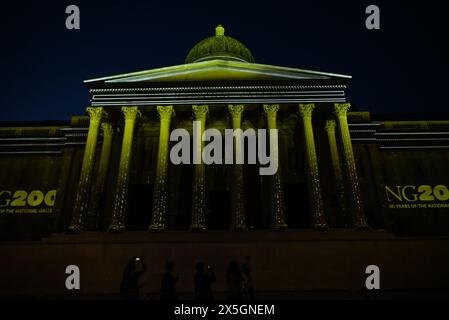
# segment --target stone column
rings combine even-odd
[[[243,231],[247,230],[246,222],[245,201],[244,179],[243,172],[243,164],[237,164],[236,160],[243,153],[242,146],[241,116],[244,109],[244,105],[228,105],[229,111],[232,117],[233,129],[239,131],[234,131],[236,134],[234,140],[234,162],[232,170],[231,200],[231,229],[235,231]]]
[[[288,227],[285,221],[284,198],[283,189],[280,170],[280,164],[278,160],[278,171],[271,177],[272,195],[271,193],[270,203],[272,219],[271,223],[272,229],[277,230],[284,230]],[[279,109],[279,105],[275,104],[276,105],[263,105],[263,109],[265,114],[267,118],[267,126],[268,130],[277,130],[276,117]],[[275,150],[270,150],[270,152],[278,157],[278,141],[275,144]],[[270,137],[269,131],[267,136]]]
[[[168,203],[167,198],[167,180],[168,158],[170,123],[173,112],[173,106],[156,106],[160,117],[160,128],[158,152],[156,175],[154,187],[153,201],[152,220],[149,230],[155,232],[160,232],[165,230],[166,226],[166,219]]]
[[[120,160],[119,169],[117,180],[115,196],[112,211],[112,216],[111,223],[108,229],[111,232],[119,232],[125,230],[125,223],[124,221],[127,208],[128,194],[129,185],[130,165],[133,140],[134,129],[137,117],[140,116],[140,112],[137,107],[122,107],[122,111],[125,119],[125,123]]]
[[[312,122],[312,113],[315,107],[315,104],[300,104],[298,109],[303,120],[304,133],[305,147],[306,147],[307,163],[308,172],[306,172],[307,176],[308,184],[309,201],[311,205],[312,221],[312,227],[317,230],[327,230],[328,226],[325,218],[323,201],[321,189],[320,179],[314,137]]]
[[[77,193],[75,199],[73,213],[71,223],[69,227],[69,232],[74,233],[80,232],[83,226],[88,207],[90,188],[91,190],[91,182],[95,161],[95,157],[100,124],[102,119],[105,114],[102,107],[95,107],[97,108],[88,107],[86,110],[90,119],[89,129],[84,153],[82,166],[78,186]]]
[[[101,200],[104,196],[106,182],[109,166],[112,145],[112,141],[114,132],[114,128],[110,122],[103,122],[101,126],[103,133],[103,140],[98,171],[95,182],[94,187],[92,191],[92,198],[90,202],[88,216],[88,220],[90,220],[90,225],[93,229],[97,229],[99,226],[99,214],[100,204]]]
[[[196,121],[199,121],[201,128],[193,128],[194,132],[193,150],[194,156],[194,172],[192,194],[192,216],[191,231],[203,231],[207,230],[207,213],[205,175],[205,168],[202,162],[202,151],[204,147],[204,143],[202,139],[203,133],[205,129],[206,117],[208,110],[208,105],[193,105],[192,108]]]
[[[347,112],[350,107],[350,103],[336,104],[335,105],[335,113],[338,119],[339,128],[340,128],[341,139],[343,146],[345,163],[349,186],[348,187],[351,197],[351,205],[355,228],[361,230],[366,230],[369,228],[365,217],[359,182],[357,172],[350,135],[347,118]]]
[[[340,210],[341,218],[336,220],[341,220],[343,227],[348,227],[348,220],[346,202],[346,195],[344,185],[343,173],[341,167],[339,155],[336,138],[335,132],[336,128],[336,124],[335,120],[326,120],[325,130],[327,134],[329,142],[330,152],[333,170],[334,177],[336,185],[336,188]]]

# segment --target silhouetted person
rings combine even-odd
[[[175,286],[179,279],[179,275],[174,276],[173,272],[174,270],[174,263],[169,261],[166,265],[166,272],[163,277],[161,284],[160,293],[160,299],[163,300],[177,300],[178,298],[176,292]]]
[[[204,262],[198,262],[196,266],[197,272],[194,277],[195,299],[201,301],[209,301],[213,300],[213,294],[211,284],[217,280],[215,274],[208,264],[207,269]]]
[[[228,297],[226,297],[230,300],[241,300],[242,298],[242,276],[241,271],[237,262],[235,261],[231,261],[228,266],[227,272],[226,275],[226,282],[228,289]]]
[[[138,299],[139,297],[141,285],[139,285],[139,278],[144,274],[146,270],[146,265],[140,258],[134,257],[130,259],[125,268],[123,274],[123,278],[120,287],[120,294],[123,299],[132,300]]]
[[[254,299],[254,290],[252,282],[250,263],[250,257],[245,255],[245,259],[241,267],[242,277],[242,291],[243,299],[247,300],[251,300]]]

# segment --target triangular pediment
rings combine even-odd
[[[179,65],[142,71],[88,80],[85,81],[86,84],[93,83],[126,83],[159,82],[184,81],[201,81],[224,80],[289,80],[334,79],[338,78],[343,79],[350,79],[351,76],[285,67],[217,59],[213,60]]]

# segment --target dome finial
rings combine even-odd
[[[223,36],[225,31],[224,27],[220,24],[215,28],[215,35],[218,36]]]

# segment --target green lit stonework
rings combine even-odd
[[[125,119],[125,124],[119,168],[112,214],[112,219],[108,229],[111,232],[120,232],[125,230],[125,214],[127,209],[129,184],[130,166],[132,148],[134,131],[136,120],[140,113],[137,107],[122,107],[122,112]]]
[[[99,164],[95,182],[92,192],[92,198],[89,205],[89,212],[87,217],[91,219],[90,223],[90,227],[95,229],[99,227],[99,212],[100,199],[104,197],[105,188],[107,176],[109,170],[109,166],[111,154],[112,143],[114,132],[114,128],[111,123],[106,121],[101,124],[101,126],[103,133],[103,140]]]
[[[167,212],[168,203],[167,198],[167,180],[168,158],[169,139],[171,118],[173,114],[173,106],[157,106],[157,110],[160,118],[160,128],[158,152],[155,186],[153,197],[152,221],[149,230],[155,232],[159,232],[164,231],[166,227],[165,223]]]
[[[194,173],[192,193],[192,220],[190,230],[196,232],[207,230],[207,220],[206,185],[205,168],[202,161],[198,164],[194,164]],[[208,105],[193,105],[192,108],[195,120],[201,122],[201,129],[199,133],[199,137],[202,137],[205,129],[206,117],[209,110]],[[204,142],[201,138],[201,143],[197,143],[196,148],[193,152],[196,153],[196,158],[201,160],[202,151],[204,147]]]
[[[346,201],[346,193],[345,191],[343,174],[341,166],[339,153],[336,138],[336,120],[326,120],[325,131],[327,133],[330,151],[333,171],[338,199],[340,210],[340,215],[339,220],[342,227],[348,227],[348,215]]]
[[[209,60],[218,58],[228,60],[243,61],[253,63],[254,59],[251,53],[247,47],[237,40],[231,37],[224,35],[225,31],[223,27],[220,25],[216,27],[215,36],[209,37],[201,41],[192,48],[188,54],[185,61],[187,63]]]
[[[89,197],[92,177],[95,161],[95,157],[99,130],[102,119],[105,115],[103,108],[99,107],[93,108],[89,106],[86,110],[89,116],[89,127],[82,165],[73,211],[72,220],[68,230],[72,233],[80,232],[83,228],[83,226],[88,209]]]
[[[353,218],[353,224],[356,229],[363,230],[370,229],[366,221],[363,204],[356,166],[353,151],[349,130],[347,118],[347,113],[350,107],[350,103],[336,104],[335,105],[335,113],[337,117],[340,130],[341,139],[343,147],[345,162],[349,185],[348,188],[350,192]]]
[[[312,222],[312,227],[316,230],[327,230],[328,226],[325,218],[323,200],[322,196],[319,172],[312,123],[312,113],[315,107],[315,104],[300,104],[298,109],[303,120],[304,133],[307,161],[307,176],[309,188],[309,200],[312,206],[311,210]]]
[[[277,171],[271,178],[271,187],[272,191],[270,200],[271,212],[271,229],[281,231],[286,230],[287,226],[285,219],[285,211],[284,196],[281,175],[279,166]],[[277,113],[279,109],[279,105],[275,104],[271,105],[265,104],[263,106],[263,110],[266,116],[267,120],[267,126],[268,130],[275,129],[277,130]],[[277,141],[274,145],[274,150],[269,151],[278,158],[279,156],[278,144]]]
[[[234,163],[232,167],[231,203],[231,229],[235,231],[243,231],[247,230],[246,220],[245,203],[244,177],[243,174],[243,164],[237,164],[236,159],[244,152],[241,148],[241,135],[238,133],[234,140]],[[234,130],[241,129],[241,121],[242,113],[244,109],[244,105],[227,105],[232,118],[233,128]]]

